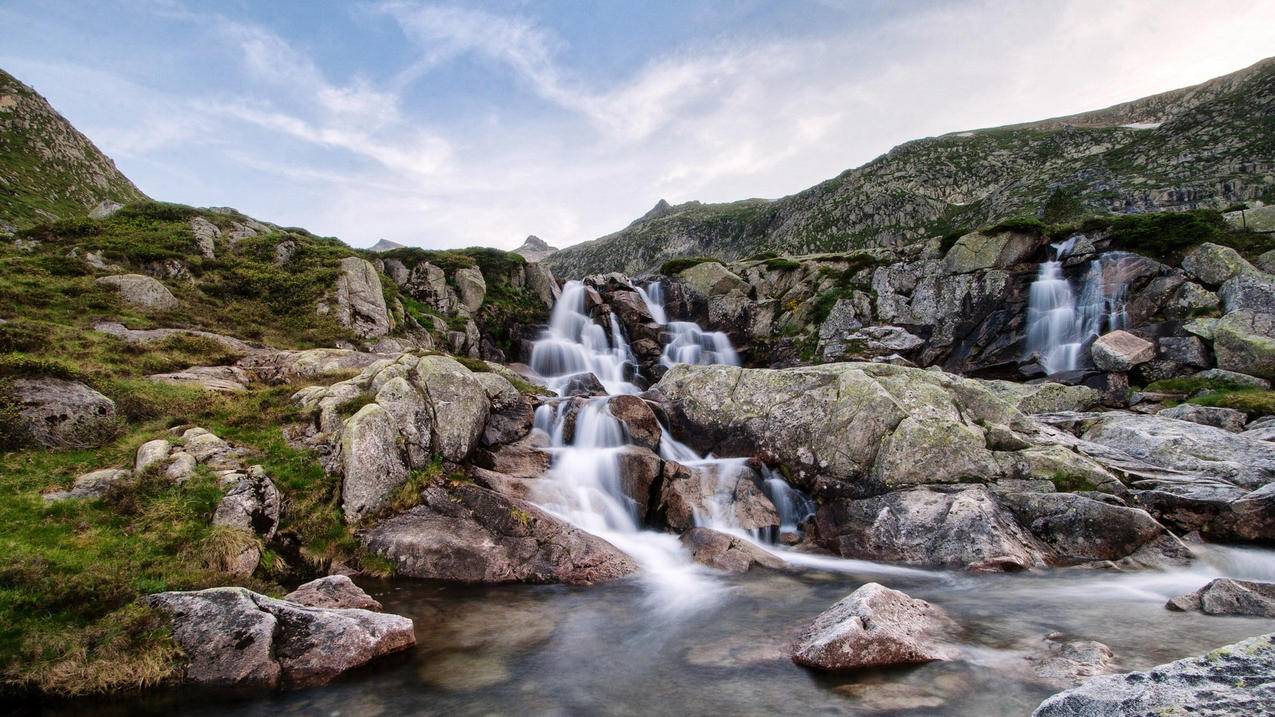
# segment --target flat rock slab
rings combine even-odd
[[[1230,717],[1275,714],[1275,632],[1220,648],[1202,656],[1188,658],[1156,667],[1148,671],[1094,677],[1081,685],[1048,698],[1033,712],[1033,717],[1154,717],[1189,714],[1193,717]]]
[[[799,665],[829,671],[842,671],[954,659],[959,652],[948,642],[958,627],[944,611],[926,602],[875,583],[867,583],[817,617],[798,639],[793,649],[792,660]]]

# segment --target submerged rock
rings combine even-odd
[[[819,615],[798,639],[793,649],[792,659],[797,664],[822,670],[839,671],[955,659],[958,650],[945,642],[956,632],[956,624],[938,607],[875,583],[867,583]]]
[[[313,608],[261,595],[243,588],[227,587],[190,592],[169,592],[149,595],[146,602],[170,615],[174,639],[184,653],[183,681],[208,688],[297,688],[324,684],[342,673],[384,655],[410,647],[415,641],[412,619],[357,609]]]
[[[479,583],[519,582],[589,584],[611,580],[636,571],[637,566],[628,556],[602,539],[585,532],[527,502],[479,486],[462,484],[446,488],[436,485],[423,490],[420,505],[384,521],[365,536],[367,547],[391,560],[401,576]]]
[[[1081,685],[1048,698],[1033,712],[1033,717],[1158,717],[1165,715],[1189,714],[1199,717],[1235,717],[1241,715],[1257,715],[1275,713],[1275,632],[1220,648],[1202,656],[1188,658],[1156,667],[1148,671],[1093,677]]]
[[[695,561],[713,568],[732,573],[743,573],[755,566],[777,569],[784,566],[784,561],[759,547],[739,537],[707,528],[695,527],[683,533],[680,540],[689,551]]]
[[[1100,642],[1067,638],[1060,633],[1051,633],[1042,640],[1043,645],[1039,651],[1026,657],[1035,676],[1048,683],[1064,686],[1078,683],[1092,676],[1111,673],[1115,655],[1108,646]]]
[[[1218,578],[1211,581],[1198,591],[1171,599],[1166,605],[1168,609],[1178,611],[1196,611],[1211,615],[1240,615],[1275,618],[1275,583]]]

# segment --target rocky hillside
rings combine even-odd
[[[0,232],[36,223],[87,214],[99,207],[116,206],[146,198],[90,140],[78,131],[33,89],[0,69]]]
[[[1005,127],[958,132],[909,142],[866,164],[792,196],[773,201],[749,200],[725,204],[658,204],[651,212],[619,232],[566,249],[546,260],[560,276],[578,276],[603,271],[644,272],[673,257],[699,255],[737,260],[765,250],[799,254],[904,245],[989,224],[1017,215],[1034,215],[1052,223],[1087,214],[1226,207],[1239,200],[1275,200],[1275,60],[1269,59],[1235,73],[1198,85],[1082,114]]]

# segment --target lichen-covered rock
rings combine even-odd
[[[1226,281],[1218,291],[1225,312],[1230,312],[1246,310],[1261,314],[1275,314],[1275,276],[1257,271],[1239,273]]]
[[[338,322],[360,338],[373,338],[387,335],[393,327],[387,310],[379,277],[374,266],[366,260],[356,257],[346,257],[339,262],[339,273],[334,290],[334,315]]]
[[[615,579],[636,571],[638,567],[627,555],[602,539],[578,529],[530,503],[475,485],[460,485],[448,488],[436,485],[423,490],[420,505],[383,522],[367,533],[363,540],[370,549],[394,562],[397,575],[474,583],[515,582],[589,584]]]
[[[455,283],[460,304],[472,314],[477,312],[481,307],[485,299],[487,291],[487,285],[481,271],[476,267],[467,267],[456,270],[452,275]]]
[[[183,652],[183,682],[210,688],[297,688],[324,684],[347,670],[366,664],[375,658],[410,647],[415,641],[413,623],[409,618],[357,609],[333,609],[313,608],[261,595],[243,588],[226,587],[190,592],[169,592],[149,595],[146,602],[171,616],[173,638]]]
[[[1033,713],[1033,717],[1159,717],[1163,715],[1190,714],[1199,717],[1230,717],[1265,714],[1275,711],[1275,634],[1266,634],[1220,648],[1202,656],[1188,658],[1156,667],[1148,671],[1094,677],[1079,686],[1054,695],[1043,702]]]
[[[304,583],[282,599],[309,607],[346,609],[350,608],[375,611],[384,609],[381,603],[372,598],[346,575],[331,575]]]
[[[1218,578],[1211,581],[1196,592],[1174,598],[1168,601],[1166,608],[1178,611],[1196,611],[1211,615],[1238,615],[1275,618],[1275,583]]]
[[[170,442],[165,439],[155,439],[142,444],[137,450],[133,469],[135,473],[140,474],[152,465],[160,464],[167,460],[172,447]]]
[[[1257,313],[1245,310],[1230,312],[1217,321],[1213,328],[1214,348],[1219,368],[1267,379],[1275,379],[1275,314]]]
[[[77,476],[70,490],[66,491],[54,491],[43,494],[43,499],[47,502],[51,502],[70,499],[97,498],[106,494],[113,485],[130,477],[130,471],[123,469],[101,469]]]
[[[1237,274],[1254,271],[1254,267],[1232,248],[1206,242],[1187,253],[1182,262],[1183,269],[1207,285],[1218,286]]]
[[[999,232],[992,234],[976,232],[961,236],[948,252],[944,259],[946,272],[959,274],[988,269],[1004,269],[1029,259],[1042,243],[1040,238],[1032,235],[1013,232]]]
[[[1246,416],[1243,412],[1230,408],[1200,406],[1194,404],[1186,403],[1157,412],[1160,417],[1182,420],[1223,429],[1233,433],[1237,433],[1243,431],[1246,421]]]
[[[114,435],[118,427],[115,402],[82,383],[54,378],[20,378],[10,382],[10,393],[18,408],[18,417],[21,443],[54,448],[88,448],[100,446]]]
[[[792,659],[796,664],[827,671],[842,671],[955,659],[959,652],[948,642],[954,637],[956,625],[940,608],[875,583],[867,583],[819,615],[798,639],[793,649]]]
[[[342,509],[347,522],[353,522],[378,510],[394,491],[408,479],[408,469],[399,453],[397,427],[393,417],[380,405],[372,403],[364,406],[346,422],[340,438],[341,464],[343,468],[342,489]]]
[[[423,389],[433,407],[434,417],[434,449],[447,460],[462,462],[478,444],[487,422],[490,406],[486,390],[468,369],[450,357],[440,356],[427,356],[421,358],[415,369],[414,383]]]
[[[1025,414],[1052,413],[1063,411],[1087,411],[1101,404],[1101,394],[1093,388],[1082,385],[1068,385],[1051,382],[1028,384],[997,380],[990,380],[981,382],[990,390],[1016,407]]]
[[[784,560],[739,537],[708,528],[696,527],[684,532],[680,539],[695,561],[713,568],[731,573],[743,573],[755,566],[777,569],[784,567]]]
[[[433,410],[419,390],[403,376],[393,376],[384,382],[377,391],[375,397],[376,404],[385,410],[396,425],[410,468],[422,468],[429,462],[433,445],[433,431],[434,417]]]
[[[125,274],[98,278],[95,283],[113,289],[119,293],[123,301],[134,307],[147,310],[160,311],[175,309],[178,305],[178,301],[168,288],[152,277],[139,274]]]
[[[692,289],[704,297],[722,296],[736,290],[745,291],[748,283],[717,261],[707,261],[698,264],[682,271],[679,275]]]
[[[1155,345],[1126,331],[1118,330],[1104,335],[1095,340],[1091,347],[1091,353],[1094,363],[1100,370],[1115,372],[1127,372],[1136,365],[1147,362],[1155,357],[1156,353]]]

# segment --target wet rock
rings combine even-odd
[[[1265,714],[1275,710],[1275,633],[1249,639],[1215,650],[1203,656],[1188,658],[1156,667],[1148,671],[1094,677],[1079,686],[1057,694],[1043,701],[1032,717],[1139,717],[1181,714],[1189,707],[1189,713],[1201,717],[1224,717]]]
[[[460,485],[449,488],[434,485],[423,490],[420,506],[382,522],[364,537],[369,548],[394,562],[397,574],[402,576],[482,583],[518,582],[588,584],[615,579],[638,569],[629,557],[605,541],[580,530],[525,501],[513,499],[476,485]]]
[[[1023,526],[1050,549],[1049,563],[1064,564],[1102,560],[1115,560],[1128,556],[1164,533],[1163,528],[1144,510],[1117,505],[1074,493],[1015,493],[1000,496],[1000,500]]]
[[[1208,407],[1187,403],[1159,411],[1156,415],[1166,418],[1176,419],[1219,428],[1234,433],[1242,432],[1247,420],[1245,414],[1239,410],[1217,407]]]
[[[571,375],[565,382],[561,390],[561,396],[581,396],[585,397],[605,395],[607,392],[595,374],[588,372]]]
[[[626,446],[615,453],[622,490],[632,501],[633,509],[639,523],[645,523],[657,507],[656,503],[661,493],[663,462],[660,457],[652,451],[638,446]]]
[[[956,625],[940,608],[875,583],[867,583],[817,617],[795,643],[792,658],[796,664],[827,671],[840,671],[954,659],[958,652],[946,642],[955,633]]]
[[[309,607],[322,608],[352,608],[365,610],[378,611],[383,609],[383,605],[371,597],[346,575],[331,575],[308,582],[286,595],[283,599],[292,602]]]
[[[52,448],[90,448],[99,446],[114,436],[118,426],[115,402],[82,383],[54,378],[18,378],[10,383],[10,394],[17,407],[21,443]]]
[[[146,602],[170,615],[174,639],[184,654],[184,682],[204,687],[225,688],[296,688],[325,684],[343,672],[368,663],[375,658],[407,648],[416,643],[412,620],[399,616],[354,609],[321,609],[270,598],[242,588],[225,587],[192,592],[169,592],[149,595]]]
[[[514,442],[527,435],[533,424],[534,414],[531,402],[518,391],[505,377],[493,372],[476,372],[472,375],[484,388],[490,405],[489,414],[482,436],[483,445],[491,446]]]
[[[133,469],[135,473],[140,474],[152,465],[161,464],[168,459],[172,447],[169,441],[162,439],[156,439],[142,444],[137,450]]]
[[[1043,638],[1040,651],[1026,657],[1034,675],[1046,682],[1060,686],[1073,685],[1095,675],[1109,674],[1113,672],[1114,654],[1108,646],[1100,642],[1067,638],[1060,633],[1052,633]]]
[[[176,297],[160,282],[149,276],[138,274],[125,274],[97,278],[96,284],[111,288],[118,292],[123,301],[131,306],[145,310],[162,311],[174,309],[179,305]]]
[[[527,288],[543,301],[547,307],[551,308],[560,294],[560,290],[549,268],[537,262],[531,262],[524,267],[525,271]]]
[[[741,538],[704,527],[695,527],[684,532],[680,539],[695,561],[713,568],[731,573],[743,573],[755,566],[777,569],[784,567],[784,562],[776,556]]]
[[[659,450],[662,430],[655,413],[647,402],[635,396],[623,395],[612,398],[608,401],[608,409],[613,416],[623,424],[632,442],[636,445],[653,450]]]
[[[773,504],[765,494],[758,474],[742,461],[699,465],[690,467],[671,461],[664,461],[660,505],[666,523],[672,530],[686,530],[711,517],[738,528],[748,530],[778,526],[780,521]]]
[[[1194,611],[1212,615],[1238,615],[1275,618],[1275,583],[1218,578],[1211,581],[1196,592],[1173,598],[1165,605],[1168,609],[1178,611]]]
[[[52,502],[71,499],[98,498],[104,496],[112,486],[121,481],[129,478],[131,474],[128,470],[120,469],[101,469],[78,476],[69,491],[56,491],[43,494],[44,501]]]
[[[1126,331],[1118,330],[1104,335],[1095,340],[1091,347],[1091,353],[1094,363],[1100,370],[1112,372],[1127,372],[1136,365],[1155,358],[1155,345]]]
[[[341,463],[343,467],[342,490],[342,509],[347,522],[353,522],[378,510],[395,490],[407,480],[408,470],[399,452],[397,427],[391,415],[377,403],[364,406],[346,422],[340,438]]]

